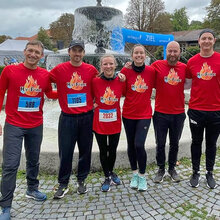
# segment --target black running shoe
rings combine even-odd
[[[65,193],[66,195],[69,190],[67,186],[59,185],[59,186],[56,192],[55,193],[53,198],[56,199],[60,199],[64,197],[65,195]]]
[[[156,183],[160,183],[163,182],[163,179],[165,175],[165,169],[158,169],[157,173],[154,179],[152,180]]]
[[[214,178],[213,177],[213,173],[209,171],[208,171],[206,175],[207,185],[210,189],[212,189],[216,188],[217,184],[216,186],[216,182]]]
[[[200,178],[200,174],[198,172],[194,171],[190,179],[190,184],[192,187],[197,188],[199,185]]]
[[[79,194],[83,194],[87,193],[88,189],[87,191],[86,185],[84,181],[78,181],[78,185],[77,192]]]
[[[169,174],[173,182],[180,182],[180,177],[174,168],[170,170],[168,170],[168,174]]]

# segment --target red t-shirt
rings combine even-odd
[[[42,109],[44,101],[44,93],[52,91],[51,84],[49,78],[49,73],[45,69],[38,67],[34,70],[26,68],[23,63],[18,65],[11,65],[4,68],[0,77],[0,88],[2,95],[7,89],[7,99],[5,108],[6,114],[6,121],[12,125],[24,128],[31,128],[39,126],[43,123],[43,113]]]
[[[194,56],[188,61],[187,66],[187,73],[186,78],[192,79],[191,95],[189,103],[189,109],[208,111],[220,111],[220,53],[214,52],[213,56],[206,58],[202,57],[198,54]]]
[[[156,81],[155,86],[156,90],[155,107],[155,111],[156,111],[167,114],[179,114],[184,112],[184,88],[186,69],[186,64],[179,62],[174,66],[170,66],[167,61],[168,60],[158,60],[151,65],[155,69],[156,73]]]
[[[149,66],[145,66],[145,70],[140,73],[135,72],[133,69],[122,68],[121,72],[126,75],[126,89],[122,115],[124,118],[131,119],[150,119],[152,116],[151,97],[152,89],[154,86],[155,76],[155,72],[153,68]]]
[[[93,109],[93,100],[91,88],[92,83],[92,79],[98,74],[98,72],[95,67],[89,64],[83,63],[78,67],[74,66],[69,62],[61,63],[51,70],[50,75],[51,81],[57,83],[58,98],[60,106],[63,112],[70,114],[78,114],[87,112]]]
[[[120,82],[119,78],[117,77],[113,80],[106,80],[99,77],[97,77],[93,79],[93,91],[95,99],[95,103],[98,105],[95,109],[94,111],[93,130],[97,133],[106,135],[120,133],[121,129],[121,117],[120,102],[120,98],[122,95],[124,83]]]

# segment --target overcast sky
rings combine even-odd
[[[90,6],[96,6],[96,0],[30,0],[1,0],[0,3],[0,35],[8,35],[14,38],[20,36],[29,37],[35,35],[38,31],[41,26],[46,29],[49,28],[49,24],[56,20],[64,13],[70,13],[74,14],[74,10],[79,7]],[[190,20],[198,20],[202,21],[206,14],[205,8],[210,4],[211,0],[164,0],[165,4],[165,10],[171,13],[175,10],[183,7],[187,7],[187,14]],[[120,10],[125,14],[128,4],[129,0],[102,0],[103,6],[107,6],[116,8]]]

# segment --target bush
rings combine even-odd
[[[200,48],[197,46],[191,46],[187,48],[185,52],[181,54],[181,56],[180,61],[186,63],[187,63],[188,60],[193,56],[200,52]]]
[[[157,46],[157,49],[154,54],[154,57],[158,60],[162,60],[163,58],[163,46],[159,46],[158,48]]]
[[[0,66],[0,76],[1,74],[1,73],[5,66]]]

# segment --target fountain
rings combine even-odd
[[[79,39],[84,40],[85,44],[85,51],[84,62],[94,65],[98,70],[99,66],[99,59],[104,53],[112,54],[115,56],[118,63],[117,69],[120,70],[129,59],[130,55],[111,50],[111,41],[116,39],[113,39],[112,34],[113,30],[121,28],[123,23],[123,15],[121,11],[117,9],[109,7],[102,6],[101,0],[97,0],[97,5],[78,8],[76,9],[74,14],[75,19],[75,23],[73,32],[72,37],[74,39]],[[47,57],[46,65],[48,70],[52,69],[52,68],[58,64],[69,60],[68,49],[64,49],[60,51],[60,54],[52,54]]]

